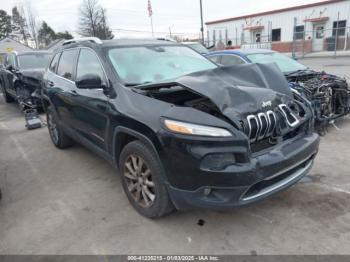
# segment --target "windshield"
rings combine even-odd
[[[248,58],[251,62],[256,63],[276,63],[282,72],[284,73],[295,72],[293,71],[303,70],[307,69],[307,67],[288,57],[279,53],[261,53],[257,54],[253,54],[247,55]]]
[[[203,45],[199,43],[194,43],[196,44],[188,44],[188,46],[189,46],[196,51],[202,54],[206,54],[210,52],[203,46]]]
[[[27,55],[22,55],[18,56],[19,65],[21,69],[25,69],[42,68],[46,68],[46,67],[48,64],[50,57],[51,59],[51,54],[25,54]]]
[[[114,68],[122,80],[128,85],[136,85],[156,82],[173,79],[177,78],[181,76],[196,72],[217,68],[217,66],[213,63],[188,47],[184,46],[144,46],[142,47],[134,47],[114,48],[109,50],[109,58]]]

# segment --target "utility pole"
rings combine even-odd
[[[202,0],[200,0],[200,8],[201,24],[201,30],[202,42],[204,45],[204,26],[203,17],[203,13]]]

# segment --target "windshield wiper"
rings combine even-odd
[[[123,84],[127,87],[135,87],[140,86],[151,83],[150,81],[147,81],[143,83],[129,83]]]

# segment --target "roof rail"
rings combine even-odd
[[[74,43],[83,42],[87,41],[98,44],[102,44],[102,42],[99,38],[95,37],[84,37],[82,38],[76,38],[64,41],[63,46],[66,45]]]

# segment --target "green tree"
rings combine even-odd
[[[73,36],[67,31],[63,32],[60,32],[56,33],[55,38],[56,39],[67,39],[65,40],[73,39]]]
[[[55,39],[56,39],[56,35],[53,29],[44,21],[43,21],[38,31],[38,40],[40,48],[43,48],[47,46]]]
[[[13,7],[12,12],[12,30],[11,37],[16,40],[22,42],[27,45],[28,43],[28,39],[30,36],[28,30],[28,28],[25,16],[23,15],[24,11],[23,10],[20,12],[17,7]]]
[[[6,13],[6,11],[2,10],[0,10],[0,38],[7,37],[11,32],[12,31],[11,26],[11,16]]]

